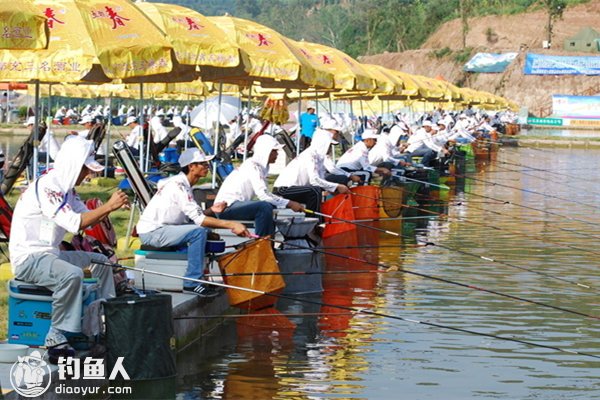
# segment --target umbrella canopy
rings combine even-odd
[[[363,91],[372,91],[378,86],[375,82],[373,77],[360,63],[341,51],[321,44],[299,41],[301,42],[295,42],[302,52],[310,57],[320,60],[322,67],[329,71],[335,76],[335,89],[341,89]]]
[[[329,88],[333,87],[333,75],[329,72],[315,69],[300,50],[293,45],[291,41],[270,28],[247,20],[226,16],[208,18],[226,33],[226,38],[235,43],[241,50],[242,63],[232,71],[209,67],[203,67],[200,72],[203,80],[241,84],[246,86],[255,80],[260,81],[263,85],[272,84],[281,87],[290,87],[303,88],[316,86]]]
[[[136,5],[162,30],[166,33],[174,49],[177,60],[180,64],[191,65],[207,65],[224,68],[236,67],[240,63],[238,47],[228,40],[224,40],[225,33],[221,30],[206,17],[191,9],[171,4],[141,2]]]
[[[42,49],[47,47],[48,43],[48,29],[45,18],[30,0],[21,0],[19,1],[6,1],[0,2],[0,33],[0,49]]]
[[[0,80],[54,82],[107,82],[113,79],[121,79],[165,73],[172,71],[173,63],[171,56],[172,48],[165,36],[134,4],[127,0],[38,0],[35,4],[47,18],[51,34],[51,40],[48,49],[35,51],[19,50],[0,50]]]
[[[202,129],[211,129],[217,121],[221,124],[227,124],[241,112],[241,101],[238,97],[228,96],[221,96],[221,103],[219,107],[219,96],[215,96],[207,99],[198,106],[193,109],[190,114],[191,125]]]

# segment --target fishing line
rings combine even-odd
[[[533,347],[544,348],[567,353],[600,359],[600,356],[589,353],[572,350],[554,346],[491,334],[452,326],[409,318],[368,310],[364,308],[346,306],[290,296],[281,294],[271,293],[254,289],[198,279],[187,278],[180,276],[154,271],[108,263],[97,263],[99,264],[133,270],[144,273],[148,273],[178,279],[192,281],[197,283],[211,285],[231,289],[240,290],[272,297],[286,299],[315,305],[340,309],[352,312],[354,314],[361,314],[380,317],[412,323],[449,330],[481,336],[518,343]]]
[[[428,245],[435,246],[451,251],[477,258],[494,263],[529,272],[542,276],[588,289],[595,289],[588,285],[582,283],[543,272],[534,270],[524,267],[503,261],[497,260],[493,258],[472,253],[448,246],[432,242],[427,242]],[[445,216],[452,220],[465,221],[493,229],[515,233],[514,231],[510,231],[503,228],[465,219],[459,219],[450,217],[446,214],[439,213],[412,206],[407,206],[424,212],[436,214],[440,216]],[[546,243],[550,243],[561,246],[570,248],[579,251],[588,252],[593,254],[600,255],[600,252],[580,248],[568,245],[558,242],[547,241],[534,237],[534,239]],[[405,235],[394,233],[394,236],[398,236],[404,238],[412,238]],[[531,236],[516,231],[516,234],[527,237]],[[332,216],[328,216],[332,219],[339,219],[339,218]],[[352,223],[352,221],[340,219],[345,222]],[[368,197],[370,196],[360,195],[364,197]],[[388,231],[383,230],[386,234]]]

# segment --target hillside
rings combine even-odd
[[[485,90],[508,98],[529,109],[533,114],[538,114],[539,110],[550,105],[552,94],[580,94],[600,84],[599,77],[579,76],[526,76],[522,74],[525,53],[528,51],[545,54],[574,55],[590,55],[590,53],[580,53],[566,52],[562,50],[564,40],[574,35],[582,28],[588,26],[600,31],[600,0],[594,0],[588,3],[566,8],[563,18],[554,24],[553,50],[542,49],[542,42],[546,37],[545,26],[548,16],[542,11],[538,11],[515,15],[489,16],[470,19],[467,46],[472,48],[471,54],[478,52],[519,52],[519,56],[505,72],[500,74],[467,74],[462,71],[464,55],[460,54],[460,48],[462,44],[461,20],[453,20],[444,24],[417,50],[411,50],[398,53],[387,53],[370,56],[360,57],[361,62],[378,64],[391,68],[434,77],[442,76],[449,81],[481,90]],[[455,62],[455,58],[462,58],[460,63]]]

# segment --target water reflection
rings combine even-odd
[[[208,351],[202,345],[184,355],[205,361],[201,366],[186,366],[179,392],[203,398],[405,398],[434,399],[497,398],[600,399],[600,362],[592,358],[421,325],[352,312],[334,306],[350,307],[534,342],[575,351],[600,354],[598,321],[402,272],[408,270],[474,285],[597,316],[600,275],[595,252],[600,221],[597,211],[582,204],[595,205],[600,196],[592,175],[568,171],[593,171],[598,154],[592,151],[512,149],[501,151],[497,162],[472,165],[447,193],[439,192],[418,207],[431,211],[414,210],[404,219],[382,221],[373,226],[401,233],[401,238],[365,229],[353,230],[326,240],[327,251],[343,256],[326,256],[327,270],[342,273],[323,275],[324,294],[310,297],[324,306],[295,301],[278,301],[277,308],[297,326],[287,335],[272,329],[240,335],[240,324],[227,323],[222,329],[238,330],[235,334],[219,333]],[[508,263],[591,285],[591,290],[503,264]],[[398,267],[398,271],[384,272],[377,264]],[[351,270],[369,271],[359,274],[343,273]]]

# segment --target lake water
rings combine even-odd
[[[325,293],[307,298],[323,305],[286,300],[276,305],[297,327],[293,329],[252,330],[242,318],[230,318],[221,328],[178,356],[178,399],[362,398],[369,399],[600,399],[600,359],[379,316],[352,313],[334,306],[354,307],[383,314],[547,345],[600,356],[600,326],[596,320],[410,274],[403,269],[593,315],[598,315],[600,276],[597,245],[600,225],[597,152],[561,149],[544,150],[511,148],[502,150],[496,162],[474,167],[461,187],[446,195],[447,203],[431,209],[448,215],[381,223],[377,226],[401,233],[403,238],[363,230],[326,242],[329,251],[400,267],[400,272],[324,275]],[[369,269],[369,265],[327,256],[327,270]],[[590,285],[592,290],[518,268],[528,269]],[[376,248],[333,249],[342,246],[380,246]],[[431,241],[440,246],[418,246]]]

